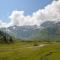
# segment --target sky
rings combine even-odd
[[[58,22],[60,21],[60,0],[0,0],[0,27],[7,27],[16,25],[17,26],[24,26],[28,25],[31,26],[35,25],[40,26],[43,22],[47,21],[51,21]]]
[[[9,21],[9,17],[8,19],[9,15],[13,12],[12,11],[16,10],[20,11],[24,11],[25,13],[25,15],[33,15],[31,14],[39,9],[45,8],[44,7],[52,2],[52,0],[0,0],[0,20],[7,21]]]

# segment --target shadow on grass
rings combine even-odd
[[[46,54],[41,56],[40,59],[41,60],[48,60],[47,56],[48,58],[48,56],[54,54],[52,53],[57,53],[55,52],[50,52]]]

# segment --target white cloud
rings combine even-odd
[[[32,14],[32,16],[24,16],[24,11],[13,11],[10,17],[12,24],[21,26],[26,25],[40,25],[42,22],[50,20],[48,21],[56,21],[60,20],[60,0],[58,1],[53,1],[52,4],[51,4],[47,6],[43,9],[40,9]]]
[[[7,23],[2,21],[1,19],[0,21],[0,28],[2,28],[6,27],[6,28],[12,25],[11,23]]]
[[[52,4],[51,4],[47,6],[43,9],[39,10],[33,14],[33,18],[34,16],[38,21],[38,19],[40,20],[44,20],[48,21],[46,20],[53,21],[58,21],[56,20],[60,19],[60,0],[58,1],[53,1]]]
[[[37,24],[37,20],[30,16],[26,16],[24,15],[24,11],[13,11],[10,17],[11,21],[12,24],[15,25],[21,26],[26,25],[33,25]]]
[[[0,28],[3,27],[7,26],[6,25],[6,23],[3,23],[1,19],[0,21]]]
[[[52,3],[48,5],[43,9],[39,9],[38,11],[34,12],[33,12],[32,16],[26,16],[24,15],[24,11],[13,11],[11,15],[9,17],[11,21],[10,22],[8,25],[8,26],[13,25],[23,26],[28,25],[38,25],[38,26],[45,21],[60,21],[60,0],[56,1],[53,1]],[[5,24],[0,24],[3,25]]]

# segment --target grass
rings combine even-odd
[[[34,46],[34,42],[15,42],[17,43],[9,44],[0,44],[0,60],[44,60],[42,59],[49,60],[54,60],[52,59],[56,60],[60,60],[60,43],[48,43],[46,46],[42,47],[36,47]],[[47,44],[45,43],[37,42],[38,46],[41,44]],[[30,47],[32,48],[27,48]]]

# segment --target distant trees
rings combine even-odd
[[[0,43],[13,43],[13,38],[8,34],[2,31],[0,31]]]

